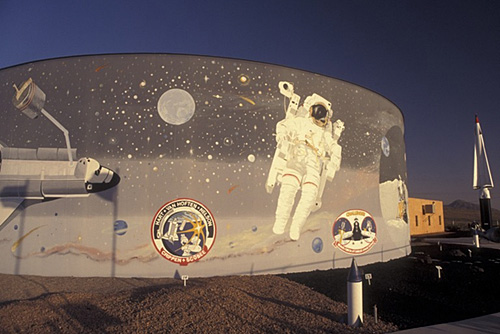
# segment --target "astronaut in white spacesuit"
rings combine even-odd
[[[408,197],[406,184],[405,183],[402,179],[401,175],[398,175],[398,192],[399,196],[398,209],[398,218],[403,219],[406,223],[407,219],[407,199]]]
[[[303,107],[299,108],[297,115],[292,117],[288,117],[277,124],[276,135],[278,147],[287,147],[286,160],[286,165],[282,172],[281,181],[281,187],[277,205],[273,230],[274,234],[283,234],[291,213],[297,191],[301,188],[301,196],[294,213],[291,224],[289,235],[292,240],[298,240],[302,228],[315,205],[318,201],[318,193],[321,197],[326,178],[327,168],[332,172],[330,182],[340,166],[340,147],[337,141],[344,128],[343,121],[337,120],[333,125],[330,121],[331,109],[320,101],[312,104],[308,110]]]

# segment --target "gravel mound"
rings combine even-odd
[[[344,324],[348,307],[343,303],[335,301],[303,285],[281,277],[269,275],[261,276],[222,277],[189,279],[185,288],[182,281],[171,279],[70,278],[0,275],[0,283],[5,287],[0,296],[0,327],[2,332],[13,333],[23,332],[36,333],[178,333],[184,332],[197,333],[306,333],[383,333],[396,330],[396,325],[382,322],[374,323],[374,318],[366,314],[364,327],[356,330]]]
[[[28,276],[0,274],[0,333],[182,333],[321,333],[385,333],[398,330],[466,319],[500,311],[499,296],[496,289],[500,267],[500,251],[491,249],[474,249],[470,247],[451,245],[414,245],[412,255],[401,259],[359,267],[363,272],[372,274],[372,280],[363,280],[364,324],[362,328],[351,328],[344,323],[347,316],[347,269],[340,269],[281,275],[239,276],[204,278],[190,278],[185,287],[183,281],[171,278],[89,278]],[[378,322],[374,318],[374,305],[378,309]],[[441,268],[439,277],[436,265]]]

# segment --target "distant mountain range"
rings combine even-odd
[[[447,205],[444,205],[444,207],[446,207],[456,209],[462,209],[475,210],[479,210],[480,208],[479,204],[477,204],[473,203],[458,199]]]
[[[451,203],[443,206],[444,213],[444,217],[445,225],[460,222],[465,222],[469,223],[473,221],[480,222],[480,208],[479,204],[472,203],[462,200],[456,200]],[[495,221],[500,220],[500,210],[494,209],[492,207],[492,213],[493,225],[495,225]]]

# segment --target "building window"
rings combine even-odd
[[[442,219],[440,215],[439,218],[439,225],[442,225]]]
[[[431,216],[428,216],[428,225],[431,226]]]
[[[415,216],[416,227],[417,226],[418,228],[418,216]]]

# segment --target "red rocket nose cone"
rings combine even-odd
[[[479,123],[478,117],[479,116],[475,115],[475,123]]]

